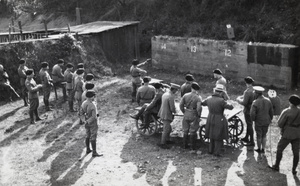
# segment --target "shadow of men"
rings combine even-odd
[[[235,148],[225,146],[226,151],[223,157],[218,157],[208,154],[208,149],[207,144],[197,141],[199,149],[196,151],[192,151],[182,148],[182,138],[171,138],[175,142],[170,149],[161,149],[156,145],[160,140],[160,134],[149,137],[142,137],[136,138],[136,134],[132,134],[131,138],[128,141],[123,147],[121,157],[124,162],[133,162],[137,167],[137,171],[133,176],[134,179],[140,178],[146,173],[146,181],[151,185],[160,185],[164,184],[175,185],[193,185],[199,182],[203,185],[224,185],[227,178],[227,171],[239,155],[241,151]],[[211,179],[212,176],[215,179]]]

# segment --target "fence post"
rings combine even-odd
[[[10,44],[11,42],[11,24],[9,24],[9,38],[8,39]]]
[[[43,20],[45,29],[46,38],[48,38],[47,25],[46,20]]]
[[[70,24],[67,24],[68,29],[68,33],[72,32],[71,31],[70,28]]]
[[[18,23],[20,31],[21,37],[20,35],[22,41],[23,38],[23,34],[22,29],[21,21],[18,21]]]
[[[14,22],[14,18],[12,16],[11,20],[12,24],[12,31],[15,32]]]
[[[76,7],[76,25],[80,25],[81,24],[81,20],[80,9],[79,7]]]

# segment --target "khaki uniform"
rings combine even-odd
[[[43,100],[46,107],[49,108],[49,99],[51,91],[52,84],[52,80],[47,70],[40,69],[39,74],[42,86],[43,86]]]
[[[87,138],[91,140],[91,141],[96,140],[97,136],[98,125],[97,120],[97,109],[95,104],[89,100],[85,100],[82,104],[81,107],[82,111],[85,116],[85,121],[87,122],[85,125],[86,132]]]
[[[54,64],[52,71],[53,85],[56,87],[61,87],[63,91],[63,96],[66,101],[67,96],[66,93],[66,89],[65,85],[62,84],[63,81],[64,83],[64,74],[62,73],[62,69],[57,63],[55,66]]]
[[[39,106],[39,101],[38,94],[39,88],[36,83],[34,79],[31,79],[27,78],[25,82],[25,85],[28,91],[28,95],[30,106],[29,110],[29,114],[32,122],[33,120],[33,114],[35,114],[37,118],[38,116],[38,112],[37,110]]]
[[[155,92],[156,92],[154,87],[151,85],[144,85],[140,87],[139,87],[137,91],[136,100],[139,105],[144,105],[146,103],[150,103],[154,97],[155,96]]]
[[[75,91],[73,90],[74,86],[73,86],[74,84],[73,79],[74,75],[75,74],[71,72],[71,71],[67,69],[66,71],[65,69],[64,76],[64,80],[66,83],[66,90],[68,95],[69,107],[70,110],[73,110],[74,98]]]
[[[25,83],[27,76],[26,77],[26,72],[28,69],[28,67],[24,66],[26,65],[22,66],[20,65],[18,68],[18,74],[20,78],[20,82],[22,94],[24,101],[25,104],[27,104],[28,94],[27,87],[26,89]]]
[[[202,100],[201,96],[197,95],[196,93],[190,92],[185,94],[184,95],[181,100],[180,105],[180,109],[184,115],[182,122],[182,126],[184,134],[188,135],[189,132],[191,135],[196,134],[196,133],[200,126],[199,125],[202,109],[201,104]]]
[[[137,89],[142,85],[142,81],[141,77],[142,75],[147,73],[146,71],[137,67],[133,65],[132,65],[130,69],[130,73],[132,77],[132,98],[133,100],[136,99]]]
[[[275,166],[279,167],[283,152],[288,145],[289,144],[291,144],[294,158],[293,159],[293,166],[292,170],[295,171],[298,165],[299,159],[299,154],[300,136],[298,136],[300,128],[300,109],[293,105],[292,105],[288,108],[284,109],[279,117],[278,122],[278,126],[281,128],[282,132],[282,136],[279,142],[278,143],[277,148],[276,161]],[[288,127],[293,130],[287,130]]]
[[[170,134],[172,130],[171,126],[171,122],[172,122],[174,118],[173,113],[176,113],[175,102],[174,94],[170,91],[166,91],[162,96],[162,102],[161,107],[159,111],[158,115],[161,119],[163,122],[163,132],[161,140],[161,144],[166,144],[166,141],[168,141],[170,137]]]
[[[191,92],[191,84],[194,82],[190,81],[188,81],[184,83],[181,87],[181,96],[182,98],[184,94]]]
[[[75,80],[74,85],[75,83],[74,92],[75,90],[75,95],[74,97],[75,99],[78,103],[79,109],[80,107],[82,102],[81,97],[82,99],[83,87],[83,78],[81,77],[77,77]]]

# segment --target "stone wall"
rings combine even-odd
[[[153,65],[159,68],[173,69],[182,72],[187,72],[204,75],[212,75],[212,71],[217,67],[223,71],[225,78],[237,81],[242,81],[245,76],[251,76],[255,79],[257,84],[268,86],[272,85],[279,88],[290,89],[296,83],[297,79],[296,77],[298,73],[291,67],[297,67],[299,60],[297,55],[298,47],[291,45],[279,45],[263,43],[252,43],[238,42],[227,40],[216,41],[199,38],[190,38],[163,36],[154,36],[152,39],[152,57]]]

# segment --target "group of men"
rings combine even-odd
[[[166,89],[167,86],[160,83],[155,83],[153,88],[149,83],[151,79],[147,77],[140,78],[148,72],[139,68],[138,60],[134,60],[130,71],[133,79],[132,82],[133,86],[132,101],[137,100],[138,104],[142,106],[138,113],[130,116],[136,120],[143,116],[144,126],[148,128],[150,121],[150,115],[159,116],[163,123],[163,131],[161,141],[158,145],[162,148],[170,148],[169,144],[174,143],[170,140],[171,124],[176,114],[175,101],[174,101],[176,93],[179,89],[182,97],[179,106],[184,116],[182,121],[183,137],[183,148],[196,149],[197,132],[199,128],[202,106],[207,106],[209,111],[205,127],[206,132],[205,136],[210,140],[208,152],[218,157],[221,156],[221,149],[224,139],[228,140],[228,124],[224,114],[224,109],[233,109],[233,106],[228,102],[229,98],[226,89],[226,79],[224,78],[220,69],[216,69],[212,72],[217,80],[213,90],[213,94],[203,101],[199,93],[200,87],[191,74],[187,74],[185,78],[186,82],[181,87],[173,83]],[[296,106],[300,105],[300,97],[296,95],[291,95],[289,99],[290,107],[278,113],[278,108],[274,108],[274,104],[269,98],[264,96],[265,89],[260,86],[253,86],[254,80],[249,76],[244,78],[247,87],[242,96],[238,96],[236,100],[238,103],[244,106],[244,115],[247,127],[245,137],[241,139],[245,146],[257,146],[255,151],[259,153],[265,153],[266,143],[266,136],[274,114],[280,114],[278,121],[278,125],[282,130],[282,137],[278,143],[276,159],[276,163],[269,168],[278,171],[283,151],[290,142],[293,150],[294,158],[292,171],[293,175],[297,173],[296,168],[298,164],[299,158],[300,128],[300,109]],[[254,139],[254,129],[256,134],[256,145]],[[143,79],[144,85],[141,86]]]
[[[29,106],[30,123],[33,124],[43,119],[39,117],[38,111],[39,103],[39,97],[38,92],[43,91],[43,100],[46,111],[51,111],[49,100],[52,88],[57,89],[55,88],[61,87],[63,91],[63,100],[68,102],[70,112],[77,112],[74,108],[74,102],[75,100],[78,104],[79,123],[85,125],[86,133],[87,135],[85,140],[86,144],[86,154],[92,153],[92,157],[102,156],[102,154],[98,154],[96,150],[96,144],[98,125],[98,120],[97,105],[95,101],[96,92],[94,90],[95,85],[93,84],[94,75],[89,73],[85,75],[85,72],[83,63],[79,63],[75,72],[73,74],[73,69],[74,65],[72,63],[68,63],[64,72],[63,71],[65,64],[64,59],[59,59],[52,69],[52,75],[49,74],[49,62],[43,62],[40,64],[41,68],[39,72],[39,77],[42,84],[37,84],[34,78],[35,74],[33,69],[29,69],[26,65],[26,61],[22,58],[19,62],[18,72],[20,79],[20,83],[22,91],[22,95],[24,102],[24,106]],[[92,147],[92,151],[90,148],[90,143]]]

